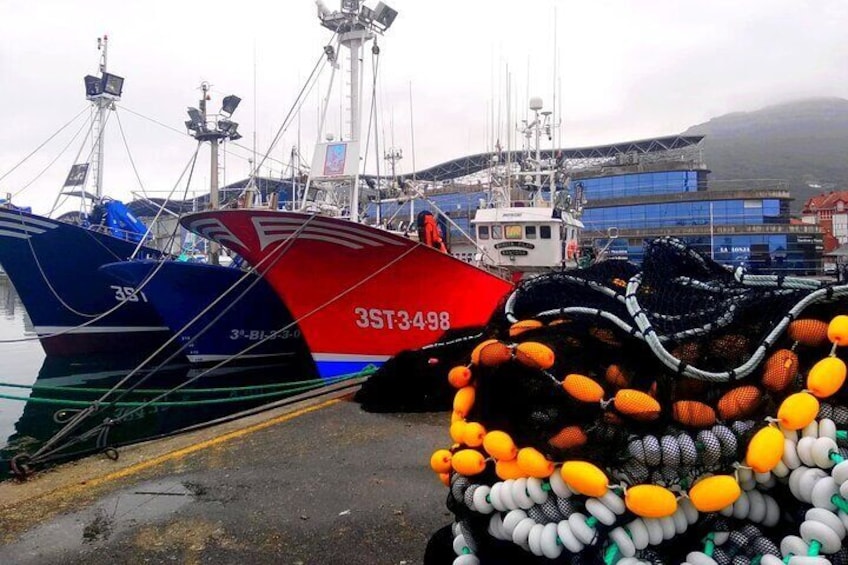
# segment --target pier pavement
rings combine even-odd
[[[446,444],[446,414],[374,414],[363,412],[345,391],[333,398],[314,399],[210,428],[122,449],[118,462],[97,456],[41,473],[25,483],[0,482],[0,562],[4,565],[80,564],[94,565],[179,563],[192,564],[421,564],[429,536],[452,520],[445,506],[447,492],[427,465],[432,451]]]

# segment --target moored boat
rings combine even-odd
[[[136,286],[149,279],[143,291],[147,299],[173,334],[178,336],[175,344],[184,348],[183,352],[191,363],[214,363],[237,356],[237,361],[253,362],[258,359],[273,360],[307,353],[300,332],[286,307],[266,282],[254,274],[247,274],[238,268],[186,262],[145,260],[120,262],[104,265],[100,270],[122,284]]]
[[[99,352],[150,351],[162,344],[169,336],[168,330],[150,304],[143,290],[136,293],[134,288],[118,284],[111,277],[97,270],[101,265],[131,256],[138,247],[136,243],[95,230],[8,208],[0,208],[0,262],[18,293],[46,352],[50,355],[75,355]],[[159,256],[158,251],[143,247],[143,256]]]
[[[78,163],[72,167],[62,194],[81,198],[84,205],[91,203],[89,211],[75,215],[73,221],[62,221],[39,215],[5,201],[0,206],[0,263],[18,292],[46,352],[51,355],[77,355],[94,353],[149,352],[162,345],[169,336],[168,330],[149,303],[144,292],[117,283],[107,275],[97,271],[101,265],[130,257],[149,258],[160,256],[160,252],[145,245],[146,227],[119,202],[103,196],[103,133],[107,112],[111,111],[122,93],[123,79],[106,71],[107,37],[98,38],[101,76],[85,76],[86,95],[93,108],[94,145],[91,151],[94,163]],[[89,176],[93,176],[94,193],[84,190]]]
[[[242,209],[201,212],[185,216],[181,222],[187,229],[233,250],[257,268],[287,305],[300,329],[322,376],[330,376],[357,371],[369,364],[379,364],[403,349],[416,348],[435,341],[448,329],[485,325],[498,302],[513,286],[499,277],[420,243],[379,229],[345,220],[294,212]]]

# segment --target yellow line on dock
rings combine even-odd
[[[299,410],[238,430],[233,431],[190,446],[173,451],[143,462],[137,463],[121,470],[110,473],[104,476],[88,480],[83,484],[77,485],[82,488],[92,488],[108,482],[127,477],[169,461],[179,459],[188,455],[256,432],[269,427],[288,421],[311,412],[328,407],[341,401],[339,398],[329,400],[320,404],[303,408]]]

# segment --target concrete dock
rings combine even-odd
[[[162,563],[245,564],[421,564],[429,536],[452,520],[445,506],[447,491],[428,467],[430,452],[447,444],[447,414],[368,414],[346,396],[308,401],[195,432],[122,449],[118,462],[99,455],[45,472],[24,483],[0,482],[0,564],[151,564]]]

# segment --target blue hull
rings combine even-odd
[[[0,208],[0,263],[17,291],[47,354],[62,356],[96,353],[149,352],[165,342],[169,335],[167,327],[143,294],[133,297],[133,302],[123,299],[133,292],[98,270],[104,264],[129,258],[137,245],[128,241],[77,226],[16,210]],[[85,327],[79,327],[123,302],[123,306]],[[153,249],[143,248],[142,254],[151,257],[159,254]]]
[[[177,344],[181,346],[191,342],[183,351],[190,361],[196,363],[212,363],[231,357],[258,343],[274,332],[292,324],[292,316],[273,290],[265,281],[251,274],[239,282],[245,273],[238,269],[195,263],[165,261],[144,287],[145,294],[162,319],[174,334],[179,334]],[[273,359],[298,354],[307,354],[308,350],[296,325],[239,356],[239,360]],[[115,263],[104,266],[101,270],[123,284],[135,286],[147,278],[160,264],[154,260]],[[196,321],[191,321],[209,305],[237,283],[236,287]],[[240,296],[254,282],[253,286]]]

